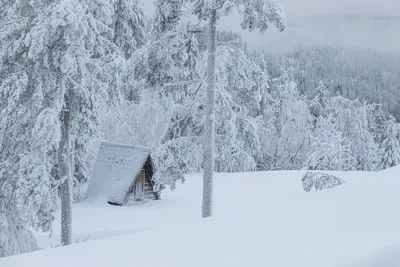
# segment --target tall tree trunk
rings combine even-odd
[[[207,82],[208,84],[207,89],[205,119],[204,148],[204,162],[203,166],[204,170],[203,177],[203,192],[202,215],[203,218],[212,216],[213,192],[213,183],[214,161],[214,142],[215,120],[215,79],[216,57],[216,31],[217,13],[216,9],[212,9],[209,21],[208,51],[208,73]]]
[[[64,108],[61,115],[62,127],[61,125],[62,138],[60,143],[58,163],[59,163],[59,177],[64,180],[60,186],[61,206],[61,246],[70,245],[72,242],[72,186],[71,153],[70,121],[70,105],[67,93],[65,93],[65,97]]]

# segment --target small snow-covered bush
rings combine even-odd
[[[339,178],[329,174],[318,172],[316,173],[312,172],[308,172],[302,177],[303,187],[306,192],[310,192],[313,187],[317,191],[321,191],[325,189],[336,187],[346,182],[344,181]]]

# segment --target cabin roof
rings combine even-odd
[[[145,147],[111,143],[109,142],[102,142],[99,151],[90,183],[87,192],[87,197],[98,196],[102,195],[107,197],[107,201],[111,203],[122,204],[127,194],[129,189],[134,182],[137,176],[150,156],[150,149]]]

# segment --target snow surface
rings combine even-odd
[[[216,174],[214,183],[215,197],[213,218],[201,219],[202,178],[200,174],[188,175],[186,183],[173,192],[164,192],[162,200],[117,207],[96,201],[73,205],[73,226],[74,240],[91,236],[87,242],[0,259],[0,266],[5,267],[29,266],[34,267],[83,267],[135,266],[146,267],[169,266],[178,267],[263,266],[281,267],[380,266],[400,266],[400,224],[400,214],[398,210],[400,182],[397,176],[400,172],[400,167],[383,172],[329,172],[347,182],[343,185],[320,192],[303,192],[301,179],[305,171],[288,171],[228,174]],[[40,247],[59,244],[59,221],[55,221],[53,238],[49,239],[47,235],[38,234]]]

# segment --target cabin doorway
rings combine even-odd
[[[144,200],[145,196],[145,171],[143,168],[138,175],[135,182],[134,191],[134,199],[135,201],[139,201]]]

